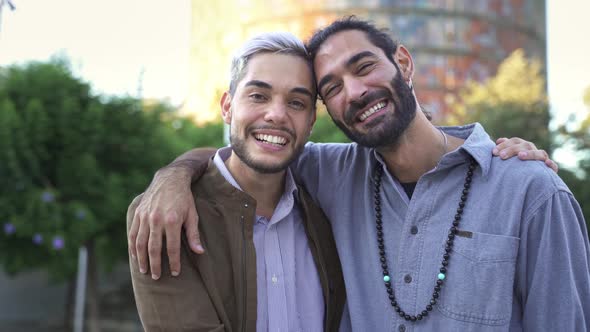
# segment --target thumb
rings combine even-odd
[[[192,251],[198,254],[204,253],[204,249],[201,243],[200,236],[198,229],[198,224],[199,218],[194,205],[189,208],[187,219],[185,222],[185,227],[187,239]]]

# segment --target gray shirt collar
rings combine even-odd
[[[479,165],[482,171],[482,174],[485,178],[489,172],[493,155],[492,150],[495,145],[483,128],[479,123],[474,123],[462,126],[457,126],[437,127],[444,131],[446,134],[464,139],[465,141],[461,146],[456,149],[445,154],[434,169],[428,173],[445,169],[466,162],[468,155],[473,157]],[[372,154],[375,161],[380,163],[385,166],[385,162],[374,148]]]

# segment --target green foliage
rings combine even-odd
[[[590,152],[590,86],[585,91],[583,98],[583,100],[587,108],[586,114],[578,114],[570,119],[570,123],[566,123],[559,128],[559,133],[564,136],[567,143],[571,144],[578,150],[585,153],[581,156],[583,160],[590,160],[590,155],[587,154]]]
[[[588,185],[587,175],[585,176],[581,176],[570,170],[562,169],[558,172],[560,176],[568,186],[574,195],[574,196],[580,205],[587,224],[590,230],[590,189]],[[590,171],[590,164],[586,164],[584,168],[586,172]]]
[[[552,138],[548,128],[550,117],[541,63],[537,60],[530,60],[526,58],[522,50],[516,50],[499,66],[497,74],[486,82],[470,82],[460,94],[460,102],[454,108],[454,114],[447,120],[451,124],[480,122],[493,138],[517,136],[533,142],[540,148],[551,151]]]
[[[590,186],[588,186],[588,179],[590,176],[590,85],[584,93],[583,100],[587,108],[587,112],[584,116],[572,119],[571,123],[567,123],[559,127],[559,139],[561,144],[568,145],[575,149],[578,160],[578,171],[566,170],[560,171],[560,175],[568,185],[581,206],[587,223],[590,225]]]
[[[97,252],[105,268],[127,256],[125,222],[126,209],[131,199],[146,187],[156,169],[169,162],[177,155],[195,146],[221,145],[220,125],[198,129],[187,120],[176,118],[170,106],[164,104],[144,105],[134,98],[103,98],[91,94],[89,85],[73,76],[66,61],[54,60],[48,63],[33,63],[5,68],[0,73],[0,223],[4,229],[0,233],[0,263],[8,273],[13,273],[32,268],[45,268],[56,279],[66,279],[75,274],[78,248],[92,240],[98,244]]]
[[[493,137],[510,137],[517,136],[533,142],[538,147],[546,150],[550,154],[553,146],[568,144],[574,147],[581,158],[579,165],[581,171],[575,172],[569,170],[561,169],[559,175],[568,185],[582,208],[586,221],[590,223],[590,188],[587,184],[587,177],[590,173],[590,115],[580,121],[578,128],[571,131],[566,124],[556,132],[550,132],[549,127],[550,116],[541,65],[538,61],[526,59],[522,50],[517,50],[500,65],[496,76],[483,83],[472,82],[460,93],[461,103],[454,106],[456,111],[448,121],[451,124],[474,122],[480,122]],[[590,87],[585,94],[584,99],[590,110]]]
[[[484,127],[490,136],[494,138],[505,137],[520,137],[534,143],[539,149],[545,149],[549,154],[552,150],[552,136],[548,128],[550,117],[547,103],[541,103],[530,106],[514,103],[503,103],[495,106],[487,104],[476,105],[477,111],[470,114],[466,119],[465,123],[480,122]]]
[[[351,142],[341,130],[334,124],[327,111],[318,109],[317,119],[314,125],[310,141],[319,143],[322,142],[326,143],[331,142],[342,142],[346,143]]]

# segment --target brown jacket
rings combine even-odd
[[[166,253],[162,254],[162,278],[156,282],[152,280],[149,273],[141,274],[135,261],[130,259],[132,280],[139,315],[146,331],[256,331],[257,298],[256,279],[256,256],[253,238],[253,224],[255,219],[256,201],[227,182],[211,161],[207,170],[198,182],[193,183],[192,188],[199,217],[199,233],[206,252],[200,256],[191,252],[183,233],[182,238],[181,258],[182,272],[178,277],[171,277]],[[345,301],[345,291],[341,268],[330,226],[322,211],[314,204],[303,188],[299,187],[297,201],[301,210],[309,244],[320,278],[325,304],[324,331],[337,331],[339,326]],[[136,206],[140,200],[138,196],[130,205],[127,216],[127,226],[129,230]]]

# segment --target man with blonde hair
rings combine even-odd
[[[230,127],[231,146],[218,150],[201,178],[192,184],[193,199],[200,212],[200,229],[202,244],[208,250],[202,255],[193,254],[185,241],[182,245],[180,255],[184,269],[181,275],[173,277],[164,254],[164,275],[157,283],[141,272],[135,260],[130,259],[133,285],[140,318],[147,331],[338,331],[345,302],[345,292],[340,263],[329,224],[323,213],[313,202],[304,189],[296,184],[288,166],[300,153],[310,134],[316,115],[316,90],[309,57],[302,42],[289,33],[266,33],[247,41],[234,57],[231,68],[231,84],[220,101],[222,117]],[[131,203],[127,218],[130,227],[140,196]]]

